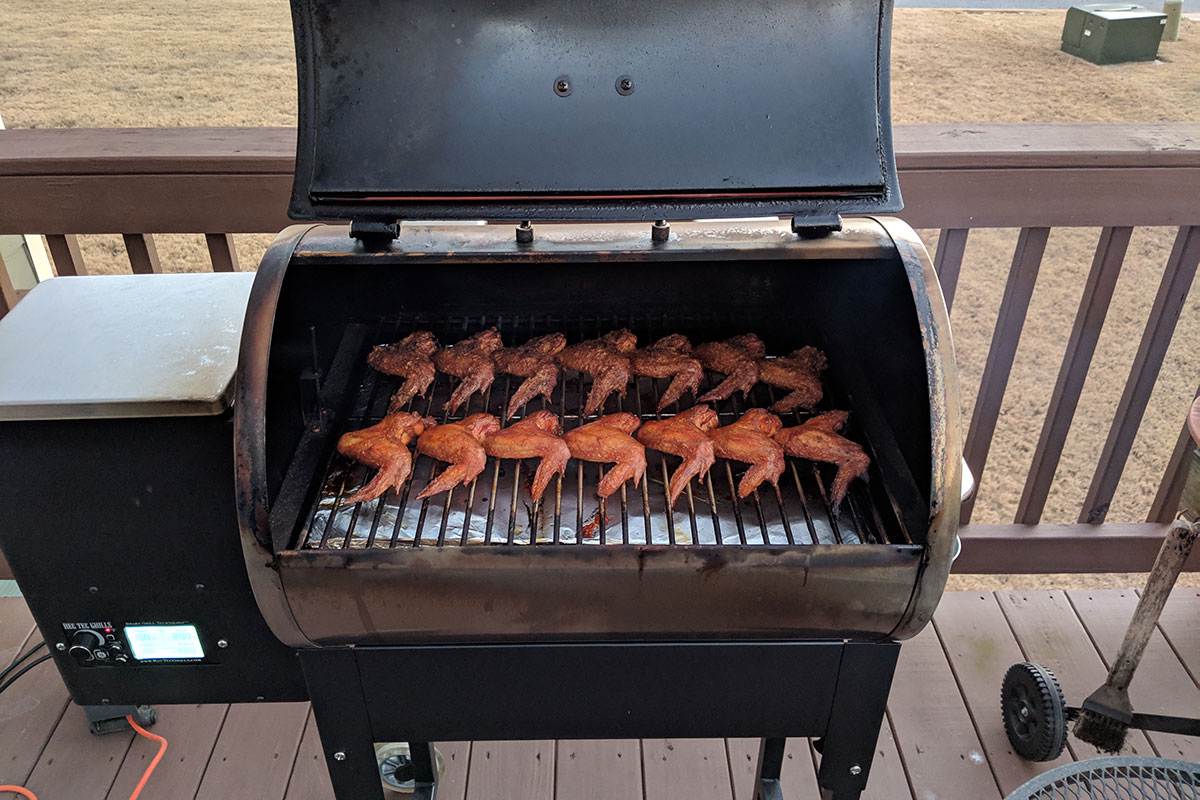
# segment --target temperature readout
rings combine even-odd
[[[196,627],[184,624],[174,625],[129,625],[124,628],[125,637],[130,647],[132,656],[139,661],[160,660],[198,660],[204,658],[204,653]]]

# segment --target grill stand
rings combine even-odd
[[[299,652],[336,800],[384,800],[374,747],[376,741],[409,741],[417,774],[416,799],[433,800],[437,794],[431,741],[471,739],[523,739],[764,737],[757,770],[758,800],[783,800],[780,779],[786,737],[815,737],[822,756],[818,777],[823,800],[856,800],[866,786],[899,650],[899,644],[811,640],[770,642],[682,642],[651,644],[554,644],[320,648]],[[530,675],[547,675],[546,681],[527,680]]]

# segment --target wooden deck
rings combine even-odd
[[[1010,662],[1037,660],[1056,670],[1072,703],[1100,684],[1138,597],[1133,590],[955,593],[944,598],[933,625],[904,647],[867,795],[878,800],[999,799],[1046,765],[1028,765],[1009,752],[997,710],[1000,679]],[[559,741],[452,743],[440,745],[448,767],[439,798],[459,800],[644,798],[648,800],[750,799],[756,740]],[[161,707],[157,731],[170,739],[170,751],[143,795],[144,800],[329,800],[331,794],[314,724],[306,704]],[[25,782],[45,800],[126,799],[154,750],[129,734],[92,737],[50,664],[35,668],[0,699],[0,782]],[[1135,706],[1144,711],[1200,716],[1200,590],[1178,589],[1168,606],[1132,688]],[[21,599],[0,598],[0,666],[37,639],[28,613]],[[785,791],[790,800],[817,798],[813,751],[806,740],[791,741],[785,764]],[[1135,752],[1200,761],[1200,739],[1136,732],[1129,739]],[[1091,757],[1096,752],[1073,738],[1063,759]]]

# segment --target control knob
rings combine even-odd
[[[92,650],[104,646],[105,642],[104,636],[98,631],[87,629],[77,631],[72,635],[68,654],[79,663],[88,663],[96,660]]]

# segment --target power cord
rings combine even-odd
[[[137,723],[132,715],[127,715],[126,720],[132,729],[140,736],[159,745],[158,750],[144,771],[129,800],[138,800],[147,783],[167,751],[168,743],[164,737],[150,732]],[[8,667],[0,672],[0,694],[12,686],[19,678],[44,661],[49,660],[52,656],[48,653],[29,661],[36,652],[47,644],[43,641],[20,656]],[[0,793],[14,793],[27,800],[39,800],[36,794],[27,788],[15,785],[0,785]]]

